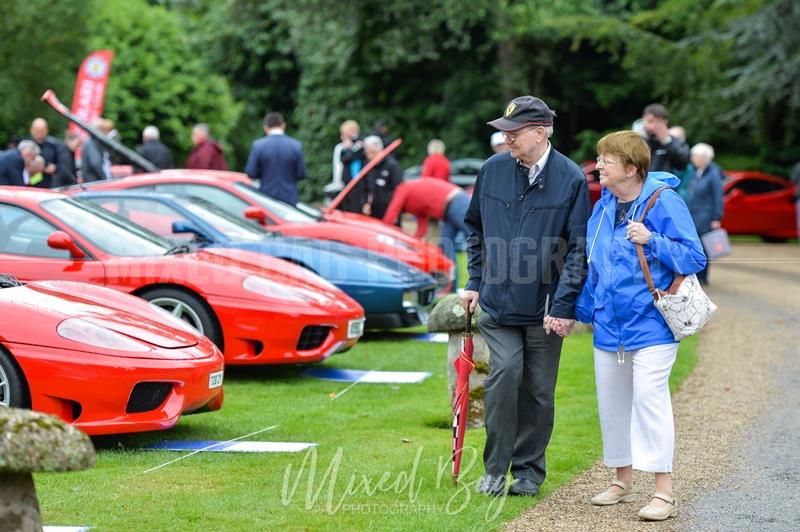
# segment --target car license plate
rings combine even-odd
[[[357,338],[362,336],[364,332],[364,328],[365,318],[360,318],[362,319],[350,320],[348,326],[348,339]]]
[[[216,388],[222,386],[224,370],[219,370],[221,371],[214,372],[209,375],[209,386],[208,384],[209,389]]]

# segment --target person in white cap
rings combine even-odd
[[[502,131],[496,131],[491,135],[490,140],[490,144],[492,149],[496,154],[506,152],[510,149],[506,143],[506,141]]]

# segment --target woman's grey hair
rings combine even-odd
[[[374,148],[378,150],[383,150],[384,146],[381,138],[375,135],[372,135],[365,138],[363,142],[365,148]]]
[[[708,144],[704,143],[699,143],[694,145],[691,149],[691,155],[697,155],[702,157],[706,157],[710,161],[714,159],[715,153],[713,147]]]

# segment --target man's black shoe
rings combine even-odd
[[[486,474],[480,480],[477,489],[478,493],[493,496],[503,496],[505,493],[505,477],[501,476],[494,476]]]
[[[533,481],[525,478],[521,478],[514,481],[509,489],[508,495],[513,496],[536,496],[539,492],[539,486]]]

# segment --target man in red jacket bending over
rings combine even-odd
[[[436,178],[422,177],[418,179],[401,183],[395,190],[383,219],[383,223],[394,224],[403,212],[413,214],[417,219],[417,228],[416,237],[420,238],[426,234],[429,218],[443,221],[440,246],[444,252],[454,263],[456,272],[452,288],[453,293],[458,285],[458,270],[456,262],[455,237],[458,231],[463,231],[466,236],[469,232],[463,221],[471,198],[459,187],[449,182]]]

